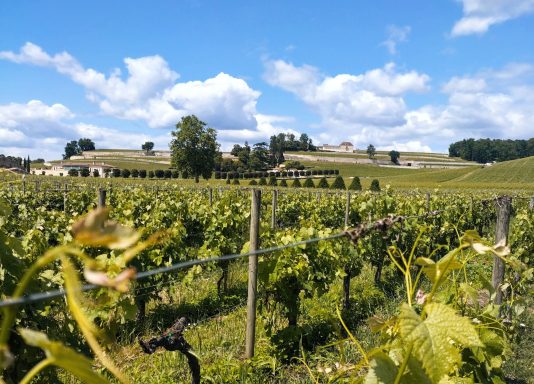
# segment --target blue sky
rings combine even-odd
[[[280,132],[307,133],[319,144],[350,140],[360,149],[371,143],[381,149],[413,150],[446,152],[450,142],[468,137],[529,138],[534,136],[534,0],[332,1],[133,1],[128,3],[113,1],[72,2],[59,0],[39,1],[20,0],[0,2],[0,153],[59,159],[67,140],[90,136],[100,148],[138,148],[146,140],[156,141],[156,148],[167,149],[171,130],[182,115],[195,114],[217,130],[223,150],[235,143],[267,141],[270,135]]]

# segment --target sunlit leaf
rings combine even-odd
[[[138,241],[140,237],[140,233],[131,228],[122,225],[108,220],[109,212],[109,208],[98,208],[88,213],[85,217],[73,224],[72,228],[72,232],[76,241],[83,245],[97,247],[103,246],[112,249],[124,249],[130,247]]]
[[[68,371],[85,383],[94,384],[101,384],[110,383],[107,379],[94,371],[91,360],[67,347],[60,342],[49,340],[46,334],[28,329],[20,328],[17,330],[27,344],[33,346],[43,349],[48,359],[55,365]]]
[[[399,323],[401,335],[407,345],[413,345],[412,353],[422,364],[424,369],[433,381],[437,382],[451,371],[455,365],[461,361],[460,351],[459,347],[481,346],[482,344],[474,327],[469,319],[456,314],[453,309],[442,304],[436,303],[430,303],[423,308],[427,318],[421,318],[412,308],[405,304],[401,308]],[[460,345],[455,345],[452,341]]]

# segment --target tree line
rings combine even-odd
[[[477,139],[469,138],[450,144],[449,149],[449,157],[459,157],[465,160],[471,161],[475,161],[479,163],[485,163],[495,161],[504,161],[517,159],[532,156],[534,156],[534,138],[526,140],[512,140],[490,139]]]

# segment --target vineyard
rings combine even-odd
[[[355,192],[308,189],[208,187],[172,183],[112,182],[24,183],[15,178],[0,185],[0,272],[2,319],[0,334],[0,359],[5,383],[91,383],[120,382],[141,383],[200,382],[223,383],[418,383],[527,382],[534,374],[532,283],[534,272],[534,212],[530,195],[497,196],[489,192],[455,193],[412,191]]]

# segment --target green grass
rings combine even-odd
[[[401,160],[414,160],[427,163],[436,162],[441,162],[453,163],[458,162],[462,163],[469,162],[460,158],[450,157],[444,154],[424,153],[409,152],[407,153],[401,153]],[[318,152],[310,152],[299,151],[295,152],[287,152],[287,154],[293,154],[323,157],[339,157],[363,159],[368,159],[368,154],[364,151],[357,151],[353,153]],[[382,151],[378,151],[375,156],[376,159],[383,160],[389,160],[390,158],[387,152]]]

